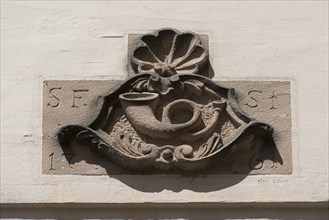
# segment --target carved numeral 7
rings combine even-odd
[[[67,157],[65,158],[69,158],[67,160],[70,165],[71,163],[71,161],[76,154],[77,153],[63,153],[62,155]]]

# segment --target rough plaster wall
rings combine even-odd
[[[328,1],[276,1],[233,2],[228,1],[192,2],[180,1],[165,2],[77,1],[48,1],[1,1],[1,200],[2,204],[82,203],[153,204],[208,203],[212,204],[259,203],[285,202],[297,204],[311,202],[323,204],[328,198],[328,18]],[[53,176],[41,175],[41,91],[43,79],[124,79],[127,74],[126,69],[127,33],[141,33],[163,27],[168,27],[208,34],[210,38],[210,55],[215,75],[215,80],[287,79],[292,81],[293,125],[293,174],[289,176],[280,175],[270,176],[249,176],[242,180],[239,176],[196,178],[122,176],[121,178],[80,176]],[[325,213],[316,209],[310,212],[313,216],[295,214],[303,219],[324,219]],[[285,218],[272,212],[269,216],[246,215],[245,218]],[[177,184],[185,186],[187,190],[174,190]],[[28,217],[37,218],[23,212],[20,218]],[[148,188],[150,182],[154,187]],[[209,186],[208,192],[203,190]],[[187,218],[194,218],[190,214]]]

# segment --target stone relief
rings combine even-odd
[[[102,106],[98,115],[88,126],[74,125],[69,125],[62,128],[57,135],[59,143],[64,151],[73,144],[83,147],[89,147],[93,153],[107,158],[124,169],[135,171],[188,172],[196,172],[215,166],[221,161],[228,161],[237,154],[247,154],[256,159],[249,162],[257,164],[257,155],[262,154],[265,148],[274,148],[269,151],[275,151],[275,145],[272,137],[273,129],[270,125],[258,121],[247,116],[240,108],[236,99],[234,89],[220,86],[204,75],[204,70],[209,65],[208,50],[202,43],[198,35],[190,32],[181,32],[171,29],[163,29],[150,34],[141,36],[137,42],[130,57],[130,63],[135,74],[103,98]]]
[[[199,70],[208,62],[208,53],[207,48],[202,45],[199,37],[193,33],[181,33],[175,30],[169,29],[167,30],[159,30],[152,34],[142,36],[140,41],[138,42],[131,58],[131,64],[136,73],[146,73],[153,72],[157,73],[162,77],[169,77],[176,74],[198,74]]]

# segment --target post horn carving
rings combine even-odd
[[[165,172],[173,170],[184,172],[189,171],[196,171],[216,166],[216,162],[224,157],[229,157],[236,148],[240,147],[247,149],[253,146],[246,146],[244,141],[247,136],[260,136],[265,139],[272,139],[273,130],[270,125],[265,124],[251,118],[241,111],[235,98],[234,89],[222,87],[200,73],[209,66],[208,50],[201,42],[199,36],[191,32],[181,32],[171,29],[162,29],[151,34],[143,35],[136,44],[130,59],[130,63],[136,74],[125,81],[114,90],[104,97],[102,107],[97,118],[88,126],[70,125],[62,128],[57,135],[61,147],[68,147],[73,140],[82,147],[89,146],[93,153],[101,155],[122,167],[130,170],[141,171],[159,170]]]

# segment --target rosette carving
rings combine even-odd
[[[160,76],[165,77],[171,76],[177,74],[197,74],[202,67],[208,62],[208,49],[202,45],[199,37],[193,33],[187,32],[180,33],[179,31],[171,29],[163,29],[151,34],[142,36],[140,41],[132,54],[131,63],[136,73],[154,72],[159,74]]]

